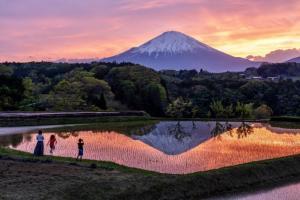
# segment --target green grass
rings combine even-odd
[[[0,147],[0,158],[4,157],[12,159],[20,160],[31,162],[61,162],[69,164],[81,165],[86,166],[95,165],[95,168],[96,167],[108,170],[116,170],[124,172],[133,173],[154,174],[155,172],[148,171],[140,169],[128,167],[111,162],[106,161],[102,161],[83,159],[82,161],[78,161],[77,162],[75,158],[66,157],[52,156],[47,156],[47,155],[40,157],[33,156],[31,153],[25,152],[3,147]]]
[[[110,162],[84,160],[81,162],[77,162],[72,158],[67,158],[47,156],[37,158],[27,153],[17,151],[5,148],[0,148],[0,158],[9,158],[23,161],[25,166],[27,162],[45,163],[51,163],[56,162],[76,165],[79,167],[93,166],[95,168],[102,169],[108,172],[114,170],[121,172],[121,175],[125,177],[129,175],[132,177],[126,184],[127,189],[120,191],[114,187],[113,183],[106,182],[110,189],[105,191],[111,195],[111,199],[196,199],[227,194],[249,191],[254,191],[259,189],[272,187],[292,181],[300,181],[300,155],[286,157],[254,162],[203,172],[199,172],[186,175],[169,175],[156,173],[143,170],[126,167]],[[96,187],[98,180],[83,182],[80,186],[75,185],[65,191],[66,197],[70,199],[75,196],[79,196],[82,194],[89,194],[86,199],[101,199],[105,192],[101,187]],[[84,185],[88,187],[81,187]]]

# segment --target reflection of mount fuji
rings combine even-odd
[[[177,122],[161,122],[155,125],[155,128],[148,133],[142,136],[138,135],[133,135],[132,137],[145,143],[169,155],[175,155],[180,154],[189,150],[197,146],[201,143],[207,140],[212,137],[211,132],[215,125],[215,122],[195,122],[195,126],[193,126],[192,122],[188,121],[184,121],[180,122],[180,127],[178,127]],[[237,127],[240,123],[232,123],[232,127]]]

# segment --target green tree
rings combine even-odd
[[[237,116],[241,118],[243,120],[248,117],[251,117],[253,113],[253,103],[244,104],[244,103],[237,102],[236,108],[235,109]]]
[[[181,97],[178,97],[178,98],[169,104],[167,108],[166,114],[171,117],[176,118],[187,117],[191,116],[191,114],[192,104],[190,100],[185,100]]]
[[[109,68],[105,65],[98,65],[91,69],[91,72],[94,73],[95,78],[100,79],[104,79],[107,74],[108,74],[109,70]]]
[[[216,100],[212,101],[212,102],[209,107],[210,107],[211,115],[215,117],[217,119],[224,116],[225,110],[224,105],[223,107],[222,101],[214,101]]]
[[[100,97],[98,106],[102,109],[105,110],[107,109],[107,105],[105,97],[103,93],[102,92]]]
[[[136,89],[135,85],[132,81],[128,80],[123,80],[122,82],[121,80],[119,87],[118,92],[116,92],[116,96],[122,101],[120,102],[126,103],[129,107],[133,108],[137,107],[138,109],[140,104],[141,106],[141,104],[137,96],[136,95]]]
[[[108,105],[106,102],[108,101],[112,101],[114,97],[114,96],[109,85],[106,81],[97,79],[93,77],[89,76],[85,76],[87,77],[82,77],[80,81],[82,84],[82,88],[81,93],[83,96],[83,100],[86,102],[88,107],[96,106],[97,107],[106,110]],[[105,104],[104,106],[104,102],[105,100]]]
[[[254,115],[256,119],[268,119],[272,116],[273,112],[271,108],[265,104],[260,105],[262,106],[257,107],[254,111]]]
[[[17,110],[19,105],[21,101],[24,97],[24,88],[22,82],[22,80],[18,78],[8,76],[0,75],[0,110],[6,111],[13,110]]]
[[[164,87],[161,85],[157,83],[151,83],[145,87],[144,94],[145,92],[144,98],[143,98],[146,105],[147,111],[151,114],[157,116],[163,116],[165,113],[165,109],[167,102],[167,95]]]
[[[224,110],[224,116],[225,116],[227,120],[234,115],[234,111],[233,106],[231,103],[230,105],[225,107]]]
[[[22,81],[22,83],[24,87],[25,91],[24,92],[24,98],[20,104],[21,104],[20,107],[22,110],[33,110],[33,109],[38,102],[38,97],[34,95],[34,92],[35,88],[34,83],[33,83],[31,78],[27,77],[25,77]]]
[[[11,67],[1,64],[0,65],[0,77],[1,75],[4,76],[11,76],[13,73],[13,69]]]
[[[84,100],[83,100],[81,91],[82,89],[82,84],[79,82],[71,82],[64,80],[62,80],[55,86],[53,92],[50,93],[49,101],[50,105],[54,108],[54,110],[64,111],[81,110],[81,108],[86,106]]]

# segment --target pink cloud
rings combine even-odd
[[[279,0],[265,1],[255,0],[251,1],[237,0],[222,0],[218,1],[204,0],[151,0],[147,1],[131,0],[117,0],[113,1],[107,0],[64,0],[28,0],[24,1],[12,0],[0,0],[0,61],[7,60],[28,60],[32,58],[41,59],[51,57],[58,58],[65,57],[70,58],[103,57],[118,53],[129,48],[140,44],[164,31],[173,30],[181,31],[191,35],[205,43],[236,56],[257,55],[262,55],[275,49],[289,49],[300,46],[300,16],[299,12],[300,6],[300,0]]]
[[[284,50],[280,49],[273,51],[263,56],[257,56],[249,55],[247,58],[254,61],[258,61],[273,62],[284,62],[293,58],[298,57],[300,56],[300,49],[292,48],[294,49],[288,49]]]

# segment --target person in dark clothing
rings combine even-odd
[[[39,129],[38,134],[36,137],[37,142],[36,146],[34,150],[34,155],[37,156],[43,156],[44,154],[44,136],[42,135],[42,131],[40,130]]]
[[[78,141],[78,154],[76,160],[80,159],[81,161],[82,159],[83,153],[83,149],[84,143],[82,139],[80,138]]]

